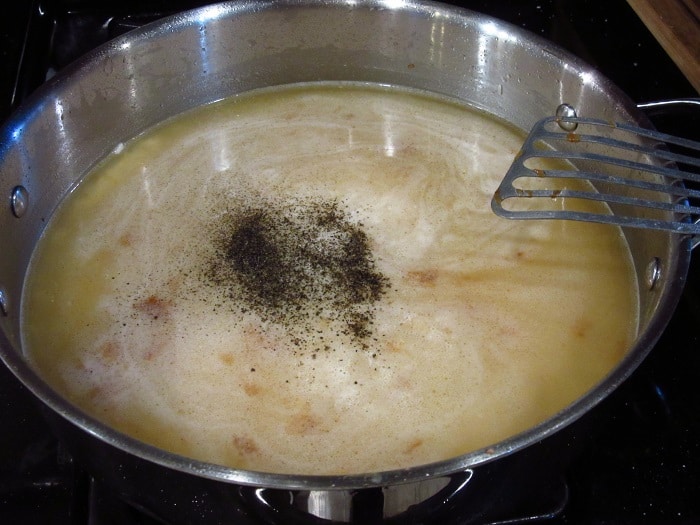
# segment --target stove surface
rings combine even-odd
[[[656,347],[633,375],[589,415],[600,432],[579,438],[589,441],[576,461],[563,474],[562,483],[521,514],[504,518],[503,523],[600,524],[700,524],[700,390],[695,385],[700,372],[700,265],[695,258],[677,311]],[[4,366],[0,365],[0,522],[6,525],[33,524],[147,525],[158,522],[119,500],[82,470],[50,432],[34,399]],[[595,3],[560,0],[525,0],[506,2],[467,0],[455,3],[513,23],[553,41],[595,66],[638,102],[698,96],[624,0]],[[18,0],[2,7],[5,13],[0,22],[0,54],[3,66],[0,76],[0,121],[4,119],[35,88],[80,55],[112,37],[173,12],[205,4],[201,1],[131,0]],[[651,115],[659,129],[700,139],[700,110],[697,114]]]

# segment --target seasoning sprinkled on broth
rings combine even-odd
[[[388,279],[378,272],[369,244],[369,240],[360,223],[354,223],[336,202],[308,198],[297,202],[281,202],[267,201],[251,208],[243,204],[233,208],[217,221],[216,248],[210,271],[203,281],[222,289],[232,306],[240,312],[252,311],[263,321],[282,325],[287,332],[296,334],[300,345],[324,344],[318,326],[321,320],[336,329],[329,336],[346,336],[356,344],[367,346],[366,339],[371,338],[375,303],[380,300],[388,285]]]
[[[491,213],[490,198],[525,137],[501,121],[466,106],[428,94],[383,86],[326,83],[280,87],[245,94],[180,115],[131,140],[95,168],[58,208],[33,256],[22,302],[23,339],[32,363],[48,382],[91,415],[136,438],[189,457],[239,468],[298,474],[345,474],[401,468],[442,460],[496,443],[550,417],[594,386],[618,363],[636,335],[638,301],[630,254],[619,229],[595,223],[505,221]]]

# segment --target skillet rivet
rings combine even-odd
[[[3,316],[7,316],[8,314],[8,309],[7,298],[5,293],[1,288],[0,291],[0,312]]]
[[[22,186],[16,186],[12,191],[10,201],[12,212],[15,217],[20,218],[24,215],[28,207],[28,202],[29,196],[27,190]]]
[[[659,258],[655,257],[654,256],[647,266],[645,276],[647,286],[649,290],[653,290],[657,283],[661,277],[661,262]]]
[[[555,116],[561,119],[572,118],[576,118],[577,114],[575,108],[569,104],[565,103],[561,103],[556,109]],[[557,122],[560,128],[568,132],[574,131],[578,125],[576,122],[568,122],[565,120],[558,120]]]

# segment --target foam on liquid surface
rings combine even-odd
[[[241,468],[292,473],[345,474],[406,467],[443,459],[488,446],[546,419],[591,388],[617,363],[635,337],[637,300],[629,253],[617,228],[583,223],[506,221],[491,213],[489,201],[524,137],[484,114],[440,100],[396,90],[345,85],[290,88],[244,96],[196,110],[129,142],[88,176],[53,218],[34,258],[23,301],[24,341],[34,365],[49,382],[94,416],[138,438],[186,456]],[[314,318],[307,302],[298,328],[245,301],[239,285],[212,276],[222,268],[221,248],[232,219],[241,210],[299,213],[314,203],[333,203],[346,227],[365,234],[374,270],[387,281],[380,294],[361,305],[368,333],[348,335],[346,318],[327,311],[336,303],[319,301],[325,312]],[[317,232],[319,242],[332,243],[337,232]]]

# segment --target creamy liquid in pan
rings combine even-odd
[[[407,467],[448,458],[490,445],[543,421],[585,393],[611,370],[634,340],[637,326],[637,292],[629,253],[619,230],[611,226],[557,221],[507,221],[490,212],[490,198],[520,146],[524,136],[489,116],[444,100],[388,88],[329,85],[292,87],[242,96],[187,113],[127,143],[95,169],[68,198],[51,221],[33,259],[23,299],[23,338],[31,361],[50,384],[95,417],[141,440],[190,457],[244,469],[305,474],[345,474]]]

